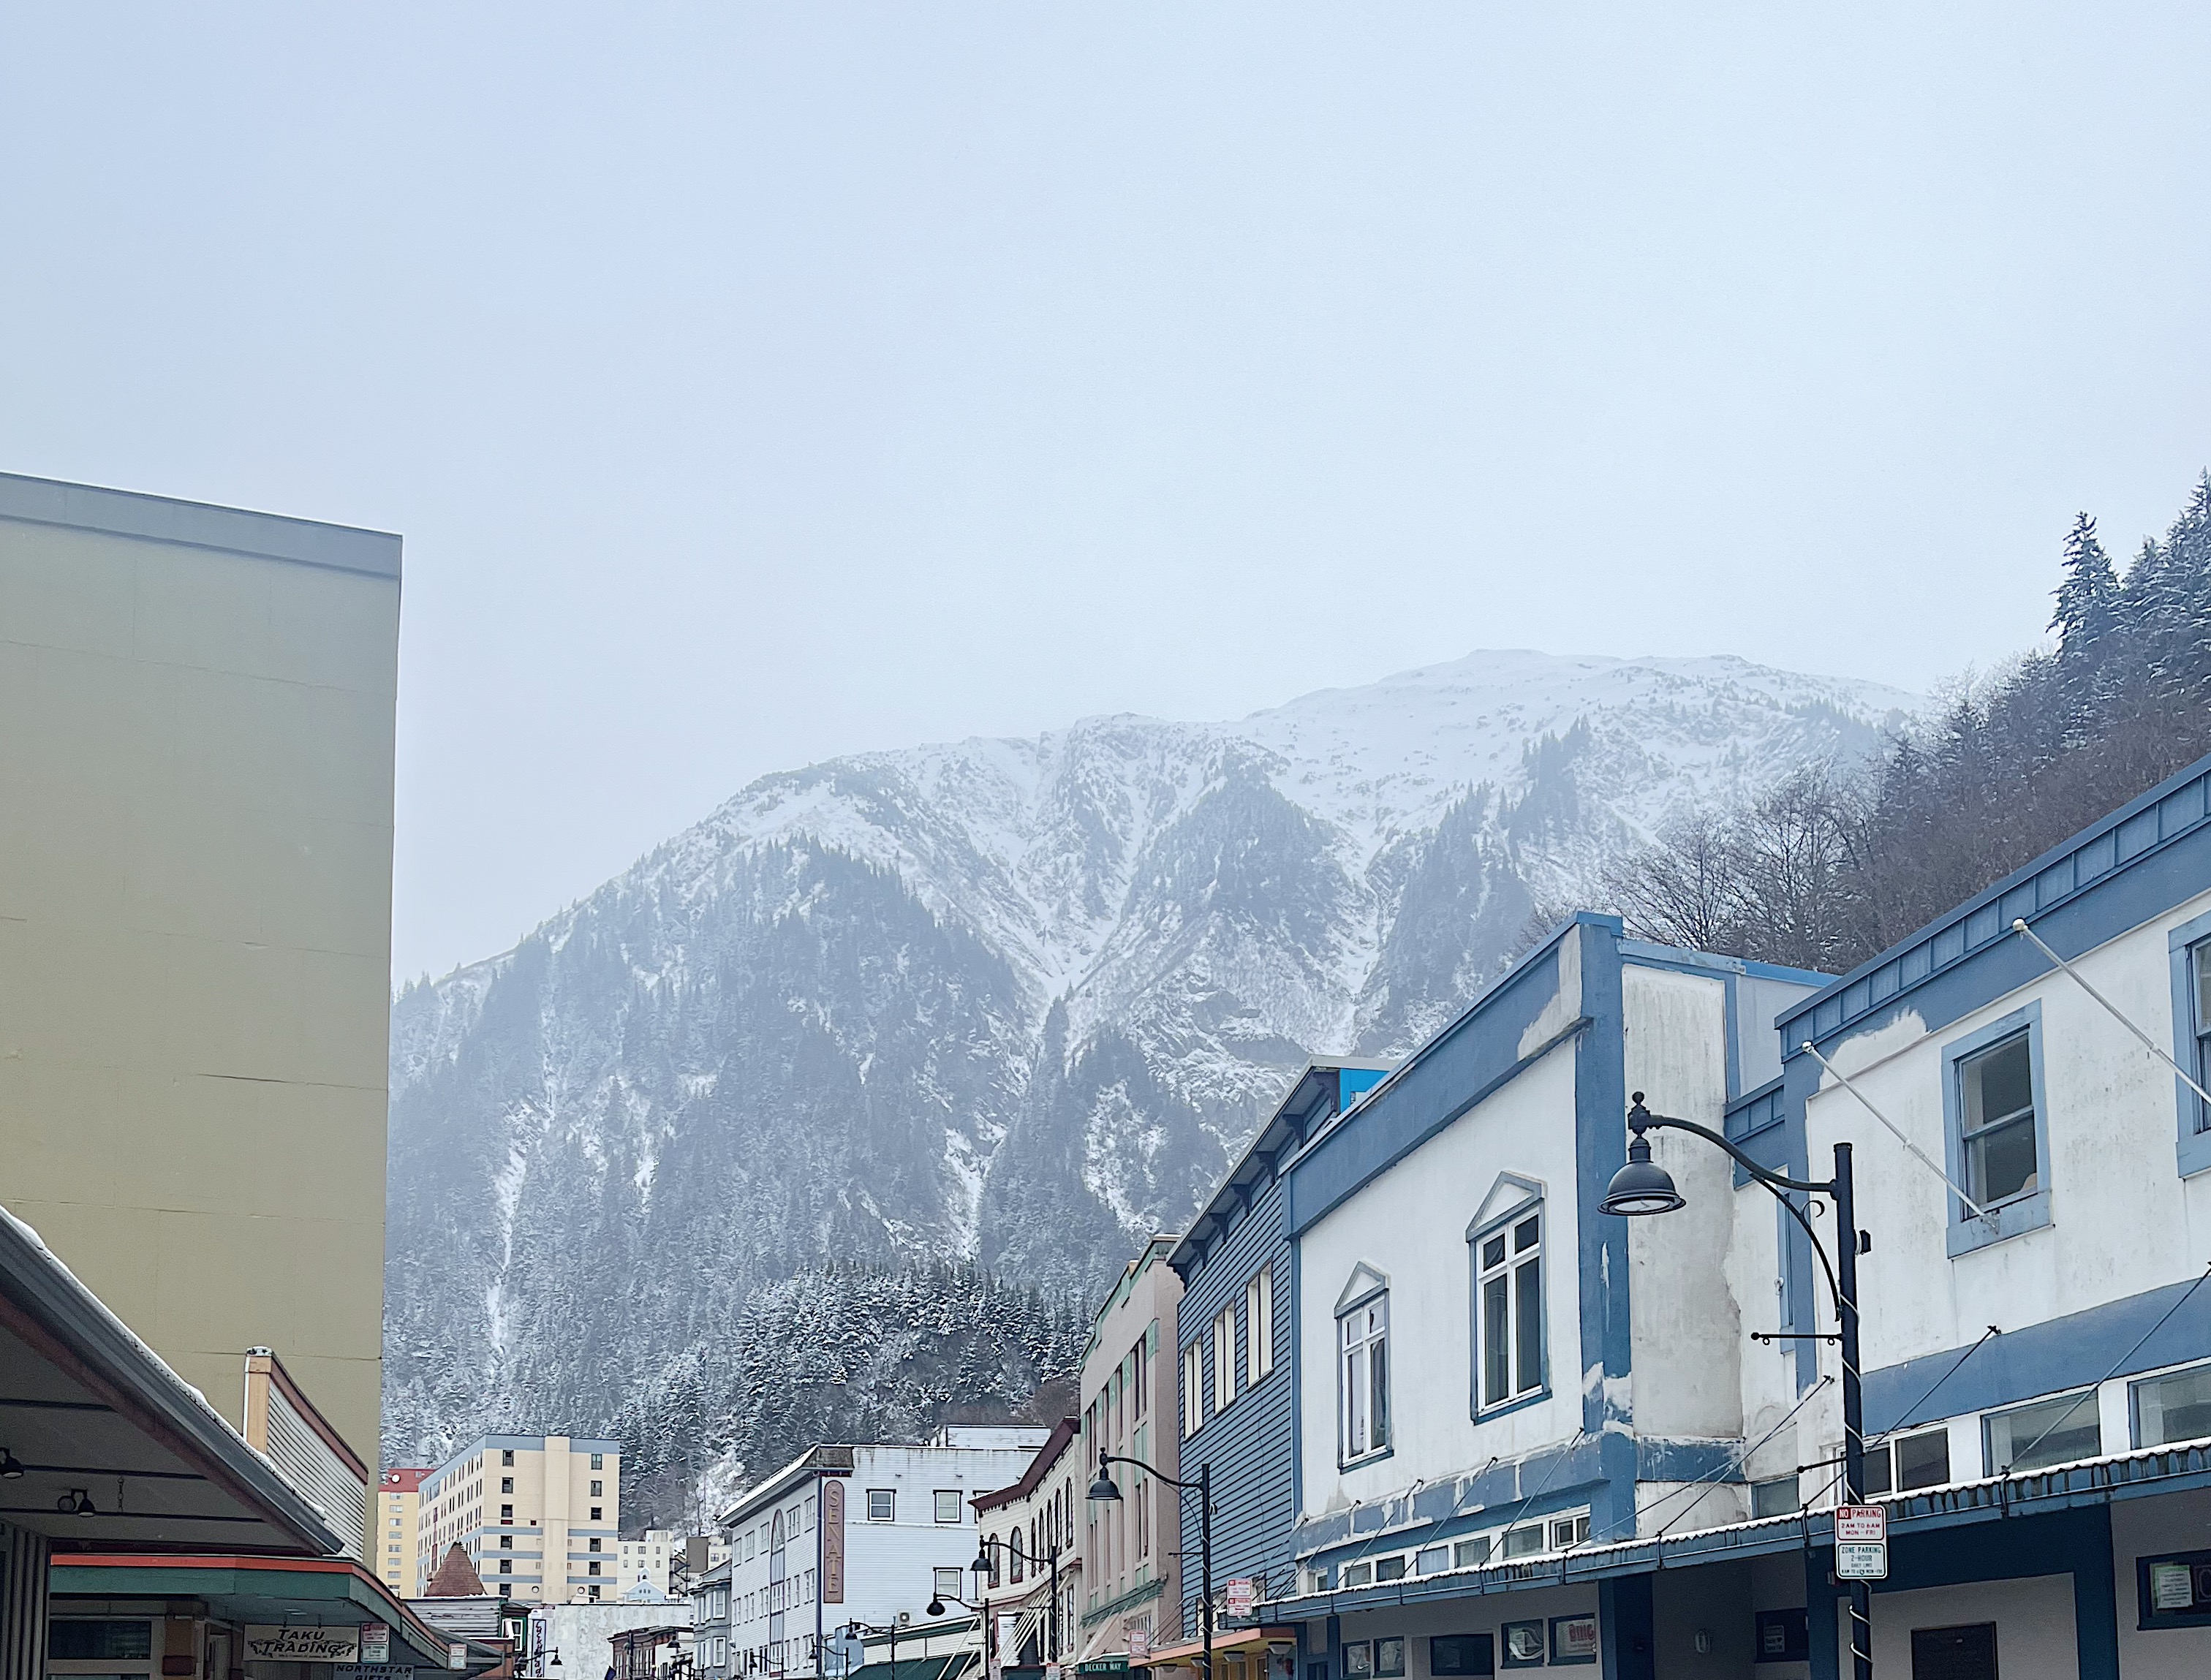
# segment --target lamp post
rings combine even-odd
[[[857,1636],[869,1635],[887,1635],[889,1645],[890,1680],[897,1680],[897,1647],[899,1634],[898,1617],[894,1614],[892,1622],[887,1625],[869,1624],[857,1621],[849,1622],[845,1627]],[[863,1653],[862,1666],[865,1665]]]
[[[1060,1599],[1057,1570],[1058,1546],[1049,1546],[1041,1559],[1026,1551],[1016,1534],[1002,1542],[991,1537],[979,1541],[978,1556],[969,1569],[978,1575],[987,1575],[994,1567],[992,1549],[1002,1544],[1028,1568],[1046,1567],[1050,1580],[1050,1604],[1047,1623],[1048,1660],[1056,1663],[1062,1658],[1059,1627]]]
[[[1863,1449],[1857,1259],[1866,1242],[1856,1225],[1851,1145],[1838,1141],[1833,1147],[1834,1176],[1827,1181],[1792,1180],[1763,1167],[1719,1133],[1689,1121],[1652,1114],[1645,1108],[1644,1092],[1634,1092],[1626,1121],[1633,1134],[1626,1163],[1614,1177],[1601,1204],[1603,1212],[1628,1218],[1669,1213],[1687,1205],[1669,1174],[1653,1162],[1646,1133],[1653,1129],[1688,1132],[1719,1146],[1774,1196],[1803,1229],[1827,1276],[1838,1322],[1844,1423],[1844,1503],[1857,1505],[1863,1493]],[[1851,1582],[1851,1635],[1854,1680],[1872,1680],[1869,1583],[1861,1580]],[[1843,1240],[1832,1263],[1803,1211],[1790,1200],[1788,1192],[1832,1197]]]
[[[1171,1477],[1140,1459],[1100,1452],[1098,1475],[1087,1493],[1089,1501],[1118,1502],[1121,1496],[1106,1468],[1113,1463],[1128,1464],[1179,1490],[1197,1491],[1201,1508],[1201,1621],[1204,1680],[1215,1680],[1213,1658],[1214,1620],[1211,1564],[1211,1503],[1209,1491],[1209,1463],[1201,1462],[1195,1483]]]

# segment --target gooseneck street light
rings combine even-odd
[[[1100,1452],[1098,1474],[1087,1492],[1087,1499],[1095,1502],[1118,1502],[1121,1496],[1106,1468],[1114,1462],[1130,1465],[1177,1489],[1197,1492],[1201,1511],[1201,1620],[1204,1680],[1215,1680],[1213,1647],[1215,1627],[1212,1586],[1210,1478],[1209,1463],[1201,1462],[1195,1483],[1169,1476],[1140,1459]]]
[[[1826,1272],[1837,1313],[1842,1372],[1845,1504],[1859,1503],[1864,1486],[1857,1257],[1868,1244],[1856,1224],[1851,1144],[1838,1141],[1833,1147],[1834,1176],[1827,1181],[1796,1181],[1766,1169],[1719,1133],[1692,1121],[1652,1114],[1645,1107],[1645,1092],[1633,1092],[1627,1121],[1633,1134],[1626,1164],[1615,1174],[1600,1206],[1603,1212],[1628,1218],[1669,1213],[1687,1206],[1669,1173],[1653,1161],[1646,1133],[1652,1129],[1688,1132],[1719,1146],[1779,1201],[1804,1230]],[[1869,1583],[1862,1580],[1851,1582],[1851,1650],[1855,1680],[1872,1680]],[[1790,1192],[1832,1197],[1844,1240],[1832,1262],[1802,1210],[1790,1198]]]
[[[1056,1663],[1060,1659],[1061,1647],[1059,1624],[1060,1598],[1057,1562],[1059,1548],[1056,1544],[1047,1548],[1043,1558],[1028,1554],[1015,1534],[1003,1541],[990,1537],[979,1541],[978,1555],[969,1571],[979,1576],[987,1576],[996,1567],[992,1551],[1003,1544],[1011,1555],[1032,1570],[1040,1567],[1048,1568],[1050,1581],[1050,1599],[1047,1623],[1048,1660]]]

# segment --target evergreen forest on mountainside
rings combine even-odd
[[[1693,814],[1613,873],[1610,895],[1634,932],[1654,940],[1841,975],[2211,751],[2211,472],[2205,472],[2163,541],[2147,539],[2122,575],[2102,544],[2093,518],[2080,513],[2065,540],[2053,620],[2057,647],[2028,655],[1997,677],[1962,689],[1876,758],[1857,765],[1814,763],[1753,800]]]

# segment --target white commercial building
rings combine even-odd
[[[967,1570],[977,1553],[978,1532],[969,1499],[1018,1481],[1051,1432],[1043,1426],[947,1426],[922,1446],[821,1446],[811,1449],[750,1490],[720,1520],[731,1545],[727,1663],[718,1665],[730,1675],[767,1674],[798,1680],[818,1674],[823,1639],[845,1625],[922,1627],[932,1596],[950,1601],[972,1597]]]

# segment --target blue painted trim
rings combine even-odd
[[[1693,1440],[1643,1436],[1636,1441],[1636,1478],[1641,1482],[1691,1482],[1708,1479],[1724,1484],[1743,1483],[1740,1443],[1730,1441]]]
[[[1984,1049],[2025,1034],[2028,1041],[2037,1158],[2037,1189],[1985,1206],[1987,1218],[1973,1218],[1955,1198],[1947,1198],[1950,1217],[1945,1241],[1952,1259],[2051,1224],[2051,1163],[2048,1133],[2048,1105],[2044,1073],[2041,1003],[2032,999],[2019,1009],[1941,1048],[1947,1161],[1952,1181],[1969,1187],[1963,1143],[1963,1061]]]
[[[1540,1449],[1516,1461],[1491,1464],[1473,1473],[1428,1482],[1391,1496],[1299,1520],[1292,1540],[1293,1555],[1301,1562],[1341,1547],[1402,1531],[1403,1544],[1431,1543],[1428,1537],[1441,1538],[1590,1503],[1603,1472],[1597,1443],[1584,1440]]]
[[[2148,1332],[2195,1284],[2190,1279],[1991,1337],[1961,1363],[1964,1345],[1864,1373],[1864,1420],[1869,1433],[1995,1409],[2096,1383],[2106,1377],[2131,1376],[2211,1357],[2211,1284],[2200,1289],[2151,1336]]]
[[[2211,1089],[2203,1059],[2199,1056],[2196,1034],[2196,999],[2190,969],[2191,947],[2211,940],[2211,912],[2172,929],[2167,940],[2171,968],[2174,1060]],[[2178,1170],[2184,1178],[2211,1168],[2211,1109],[2176,1077]],[[2211,962],[2211,950],[2196,960]]]
[[[1826,973],[1623,937],[1618,942],[1623,961],[1637,965],[1715,976],[1731,975],[1778,981],[1824,988],[1835,982],[1836,976]]]
[[[1972,1545],[1960,1545],[1947,1533],[1916,1538],[1893,1545],[1891,1574],[1874,1586],[1877,1593],[2068,1573],[2073,1577],[2077,1671],[2081,1680],[2118,1680],[2116,1586],[2108,1505],[2057,1512],[1989,1525],[1976,1532]]]
[[[2097,916],[2064,918],[2075,929],[2074,952],[2092,947],[2202,891],[2202,855],[2210,855],[2211,756],[2205,757],[1855,970],[1781,1017],[1784,1055],[1795,1055],[1801,1040],[1822,1042],[1861,1022],[1947,970],[2002,944],[2014,918],[2032,920],[2095,894],[2105,899]],[[2199,843],[2185,848],[2196,865],[2147,890],[2148,908],[2131,892],[2113,900],[2100,891],[2187,838]],[[2029,946],[2030,976],[2047,963]],[[1999,996],[2012,987],[2002,984],[1986,995]],[[2192,879],[2192,889],[2173,892]]]

